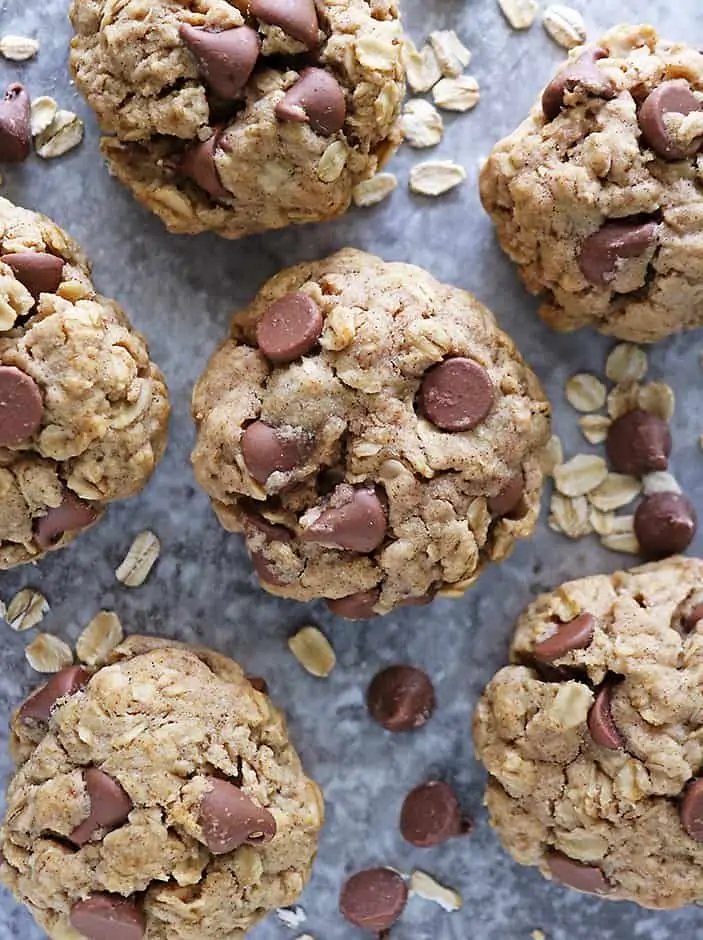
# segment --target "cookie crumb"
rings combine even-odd
[[[414,870],[410,877],[409,887],[411,896],[416,896],[436,903],[446,911],[452,912],[462,909],[462,897],[457,890],[443,886],[430,875],[420,870]]]
[[[9,626],[16,632],[22,632],[30,629],[38,625],[50,611],[50,606],[46,598],[39,592],[32,589],[22,589],[12,598],[3,614]]]
[[[436,160],[416,164],[411,170],[409,183],[411,191],[417,194],[434,197],[444,194],[464,182],[466,178],[466,171],[462,166],[449,160],[442,161]]]
[[[54,636],[42,632],[25,648],[25,656],[30,666],[37,672],[46,674],[51,673],[56,673],[72,664],[74,659],[71,648],[65,642]]]
[[[160,554],[160,541],[152,531],[145,530],[137,536],[131,546],[127,555],[116,571],[116,577],[125,587],[139,587],[145,582]]]
[[[308,673],[319,678],[325,678],[330,675],[336,664],[336,656],[330,643],[321,631],[316,626],[307,626],[300,629],[296,634],[289,638],[288,644],[289,648],[298,661]]]

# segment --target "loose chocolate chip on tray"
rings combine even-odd
[[[200,809],[200,823],[206,845],[215,854],[227,854],[243,844],[256,845],[270,842],[276,834],[276,821],[269,811],[256,803],[238,787],[218,778],[210,778],[208,791],[203,798]]]
[[[640,476],[653,472],[667,470],[672,444],[671,434],[667,422],[656,415],[638,409],[624,413],[613,422],[608,430],[606,445],[608,457],[614,469],[619,473]]]
[[[562,884],[583,892],[594,894],[605,894],[610,891],[610,887],[600,868],[588,865],[572,859],[560,852],[555,851],[547,855],[546,862],[554,880]]]
[[[596,98],[609,99],[615,97],[615,92],[610,81],[597,64],[599,60],[607,57],[607,53],[602,48],[593,48],[587,50],[574,61],[570,63],[552,79],[545,89],[542,98],[542,106],[546,119],[550,121],[557,117],[564,105],[566,94],[581,90]]]
[[[383,542],[387,529],[386,511],[374,488],[369,486],[353,487],[347,484],[341,484],[335,490],[331,498],[331,507],[326,509],[310,524],[303,531],[302,540],[330,547],[362,553],[372,552]]]
[[[286,93],[276,107],[276,115],[281,121],[309,123],[311,129],[322,136],[331,136],[342,128],[346,114],[346,103],[344,93],[335,78],[324,69],[309,67],[302,71],[299,79]]]
[[[611,750],[617,750],[624,747],[623,739],[613,719],[611,705],[612,685],[606,684],[597,692],[595,700],[589,711],[588,718],[588,728],[594,742],[599,745]]]
[[[74,829],[69,838],[74,844],[81,846],[88,842],[97,831],[103,829],[111,829],[119,826],[126,821],[133,807],[132,801],[115,779],[97,768],[91,767],[85,771],[84,779],[91,806],[90,813],[87,819]]]
[[[387,868],[375,868],[359,872],[350,878],[343,887],[340,899],[340,909],[345,918],[355,925],[367,930],[382,931],[392,926],[402,914],[408,899],[408,889],[404,880],[397,872]]]
[[[703,105],[693,93],[688,83],[682,79],[674,79],[663,83],[653,90],[647,97],[639,110],[638,121],[645,142],[661,157],[670,161],[680,160],[695,155],[703,143],[703,138],[698,137],[685,146],[676,141],[667,125],[667,115],[674,113],[684,116],[703,109]]]
[[[32,437],[41,425],[43,409],[43,399],[39,387],[32,378],[17,368],[10,366],[0,366],[0,446],[11,447],[17,446]]]
[[[617,274],[622,262],[640,257],[646,253],[656,240],[657,223],[653,221],[642,221],[638,218],[607,220],[600,229],[586,238],[583,243],[579,260],[581,271],[589,283],[600,288],[606,288]]]
[[[370,683],[367,694],[367,704],[370,715],[380,725],[392,732],[402,732],[416,729],[426,724],[435,711],[436,703],[433,685],[427,674],[418,668],[406,665],[393,665],[379,672]]]
[[[258,33],[252,28],[244,26],[217,32],[182,23],[179,30],[181,38],[191,51],[197,60],[201,74],[211,90],[217,95],[226,99],[234,98],[246,85],[255,67],[260,52],[260,41]]]
[[[20,708],[19,717],[21,721],[31,720],[44,722],[48,721],[52,710],[57,701],[73,694],[86,686],[91,677],[92,673],[80,666],[70,666],[53,675],[46,683],[29,697]]]
[[[692,781],[686,788],[680,807],[680,815],[682,826],[690,837],[696,841],[703,842],[703,777]]]
[[[404,839],[410,843],[419,847],[430,847],[439,845],[467,831],[463,823],[461,811],[456,795],[448,784],[438,781],[430,781],[413,789],[405,798],[400,814],[400,830]]]
[[[566,623],[560,624],[552,635],[536,644],[533,651],[536,658],[544,662],[552,662],[575,650],[587,648],[592,641],[596,623],[595,618],[589,613],[585,612]]]
[[[296,435],[293,431],[288,432],[272,427],[261,421],[255,421],[244,430],[241,440],[242,455],[247,468],[256,481],[264,484],[273,472],[288,472],[299,466],[304,460],[309,448],[307,438],[300,434]]]
[[[695,536],[697,525],[697,517],[694,507],[686,497],[679,493],[663,492],[646,496],[639,505],[635,513],[634,524],[635,534],[644,555],[651,558],[661,558],[684,551],[690,544]]]
[[[17,279],[27,288],[34,298],[38,300],[41,293],[55,293],[61,282],[64,263],[63,259],[54,255],[43,252],[23,252],[21,253],[3,255],[0,260],[12,268]]]
[[[379,598],[379,590],[375,588],[365,591],[357,592],[351,595],[335,599],[331,598],[326,601],[327,605],[331,612],[346,619],[355,620],[367,619],[377,616],[373,609]]]
[[[45,515],[35,520],[35,539],[39,547],[44,550],[48,549],[57,544],[66,533],[80,530],[90,525],[97,518],[97,510],[90,504],[82,500],[70,491],[66,491],[62,502],[58,507],[50,508]]]
[[[309,48],[313,48],[317,44],[319,31],[317,14],[313,0],[252,0],[250,7],[250,13],[262,22],[280,27],[283,31],[293,38],[298,40]]]
[[[220,142],[221,130],[216,130],[207,140],[193,145],[186,150],[182,157],[180,165],[180,172],[185,176],[191,179],[206,192],[214,198],[231,198],[231,194],[222,185],[215,160],[215,155]]]
[[[26,89],[19,82],[9,85],[3,99],[0,102],[0,162],[11,163],[21,163],[29,156],[31,148],[30,111],[31,104],[29,95]]]
[[[488,508],[493,517],[503,517],[508,515],[518,507],[522,499],[524,492],[525,483],[523,474],[520,472],[513,477],[495,496],[488,499]]]
[[[257,342],[261,351],[267,358],[276,363],[288,363],[312,350],[316,345],[323,328],[323,317],[316,303],[305,292],[295,292],[281,298],[268,307],[257,325]]]
[[[467,431],[477,426],[488,414],[493,406],[495,395],[493,384],[486,370],[475,360],[464,357],[451,357],[429,370],[422,381],[420,392],[423,412],[430,421],[443,430],[450,431]]]
[[[70,917],[71,926],[82,936],[91,940],[142,940],[146,932],[146,918],[133,900],[116,895],[104,893],[97,893],[75,903],[71,908]]]

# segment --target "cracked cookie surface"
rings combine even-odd
[[[128,0],[118,5],[102,0],[73,0],[70,13],[75,32],[70,62],[78,86],[107,134],[102,146],[112,172],[175,233],[195,233],[211,230],[231,239],[292,224],[333,218],[349,208],[353,186],[377,172],[399,143],[397,121],[405,80],[400,62],[401,32],[395,0],[307,0],[232,2],[228,0]]]
[[[683,43],[666,43],[651,26],[619,26],[593,44],[574,51],[521,126],[494,148],[481,174],[481,200],[494,221],[501,245],[516,264],[524,283],[532,293],[546,295],[539,314],[552,326],[566,332],[589,324],[604,333],[635,342],[653,342],[680,331],[703,326],[703,265],[701,258],[703,195],[703,53]]]
[[[0,569],[36,560],[51,549],[61,547],[98,518],[108,502],[132,496],[142,489],[165,449],[168,415],[168,397],[162,374],[150,360],[145,339],[133,329],[117,303],[96,293],[87,261],[78,246],[48,218],[0,199]]]
[[[284,270],[263,286],[253,303],[233,319],[231,336],[215,354],[193,392],[193,413],[199,430],[192,461],[198,482],[210,496],[219,520],[229,531],[243,532],[259,578],[268,591],[300,600],[326,598],[334,612],[357,619],[384,613],[405,603],[422,603],[438,593],[461,594],[489,561],[505,558],[518,538],[530,535],[537,519],[543,476],[539,458],[549,436],[550,410],[538,381],[488,310],[463,290],[441,284],[418,267],[385,261],[360,251],[346,249],[326,259]]]
[[[270,910],[293,901],[307,882],[323,818],[322,798],[316,784],[306,777],[288,737],[284,720],[266,696],[255,689],[235,662],[219,654],[156,638],[134,636],[111,653],[110,664],[92,674],[75,666],[51,678],[47,687],[26,701],[13,715],[11,749],[18,767],[9,787],[2,836],[2,879],[52,938],[87,937],[96,940],[124,937],[134,940],[219,940],[223,937],[240,938]]]
[[[489,684],[477,708],[474,724],[475,750],[489,772],[486,801],[493,825],[505,847],[519,863],[538,867],[545,876],[574,888],[614,899],[628,899],[651,908],[676,908],[703,898],[703,730],[703,561],[679,557],[635,569],[573,581],[537,599],[519,619],[510,652],[513,664],[500,670]]]

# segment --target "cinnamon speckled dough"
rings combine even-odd
[[[552,327],[569,331],[588,324],[604,333],[635,342],[653,342],[680,331],[703,326],[703,197],[701,193],[703,158],[698,151],[703,137],[703,53],[683,43],[666,43],[651,26],[619,26],[586,49],[600,49],[606,55],[590,67],[590,81],[572,83],[563,98],[564,108],[549,121],[539,100],[519,129],[495,146],[481,174],[481,200],[494,221],[502,247],[519,267],[520,274],[531,293],[547,295],[539,312]],[[603,278],[588,276],[580,261],[586,240],[610,221],[625,219],[628,225],[651,225],[650,234],[616,259]],[[647,137],[640,125],[645,101],[652,90],[651,108],[667,82],[674,82],[694,110],[686,115],[666,109],[659,114],[673,149],[661,146],[662,133]],[[585,51],[581,48],[571,52],[569,70]],[[668,85],[670,105],[677,102]]]
[[[510,655],[514,664],[499,671],[489,684],[477,708],[474,726],[476,751],[490,773],[485,801],[502,844],[519,863],[539,867],[544,876],[616,899],[628,899],[651,908],[676,908],[703,898],[703,830],[693,817],[701,817],[701,785],[690,782],[702,774],[703,758],[703,561],[678,557],[634,570],[576,580],[538,598],[518,621]],[[586,613],[594,620],[577,649],[555,638],[561,626]],[[547,648],[538,644],[551,637]]]
[[[13,432],[21,418],[0,406],[0,569],[39,559],[47,550],[63,546],[101,514],[106,503],[133,495],[142,489],[165,449],[168,414],[167,392],[160,370],[150,361],[146,341],[134,331],[117,303],[98,294],[91,281],[89,265],[79,247],[48,218],[0,199],[0,404],[5,405],[7,396],[17,392],[18,375],[31,392],[24,391],[23,410],[35,402],[38,410],[15,437]],[[38,273],[37,264],[50,267]]]
[[[397,119],[404,92],[404,76],[400,62],[401,29],[395,0],[317,0],[294,0],[282,5],[266,0],[204,0],[196,4],[182,0],[126,0],[118,5],[104,0],[72,0],[71,17],[76,33],[70,59],[76,82],[108,135],[101,144],[111,171],[175,233],[196,233],[211,229],[228,238],[304,222],[323,220],[342,214],[350,204],[353,186],[377,172],[399,143]],[[182,37],[184,24],[214,35],[245,26],[261,50],[253,72],[240,90],[221,86],[222,76],[214,82]],[[300,114],[283,121],[276,109],[310,66],[324,71],[323,82],[337,87],[331,98],[322,98],[322,127]],[[264,9],[293,10],[298,28],[306,20],[312,36],[304,43],[270,21]],[[188,151],[209,145],[215,145],[214,161],[205,156],[197,162],[204,175],[198,184],[181,162]],[[341,101],[341,119],[329,118]]]
[[[199,431],[193,458],[195,473],[225,529],[243,533],[265,589],[300,601],[326,597],[334,611],[354,618],[385,613],[405,603],[425,601],[436,593],[461,594],[489,561],[505,558],[518,538],[530,535],[537,519],[543,475],[539,459],[549,434],[550,410],[538,381],[490,313],[465,291],[441,284],[420,268],[384,260],[347,248],[329,258],[284,270],[265,284],[251,306],[234,317],[230,337],[212,359],[193,392],[193,412]],[[426,417],[421,400],[432,367],[448,362],[469,368],[469,408],[478,407],[471,430],[445,431]],[[307,350],[287,363],[270,361],[291,339],[283,317],[277,324],[273,314],[294,297],[296,314],[306,309]]]
[[[216,940],[240,938],[269,911],[296,899],[308,878],[323,818],[322,799],[317,785],[306,776],[288,737],[284,720],[266,696],[254,689],[235,662],[221,655],[154,638],[131,637],[111,655],[111,664],[97,671],[82,690],[58,701],[48,725],[22,719],[19,709],[13,716],[11,746],[18,768],[9,786],[2,838],[2,881],[29,907],[38,923],[56,940],[81,937],[69,927],[72,905],[103,892],[126,899],[142,920],[145,940]],[[274,826],[274,838],[244,844],[225,852],[211,850],[212,832],[202,822],[202,805],[214,777],[237,786]],[[107,828],[98,828],[80,848],[70,848],[69,841],[94,807],[86,788],[86,769],[93,767],[112,778],[127,794],[129,815]],[[119,936],[105,931],[95,937]]]

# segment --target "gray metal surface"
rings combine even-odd
[[[527,940],[537,927],[551,940],[654,940],[692,935],[702,916],[695,908],[666,914],[643,911],[631,904],[597,901],[545,883],[536,872],[519,868],[500,849],[481,809],[483,774],[471,753],[470,718],[478,694],[504,658],[512,622],[534,594],[569,578],[621,566],[628,559],[603,551],[593,538],[570,544],[541,525],[533,541],[521,545],[508,562],[492,569],[462,601],[440,601],[361,626],[334,619],[321,604],[310,607],[274,599],[256,587],[240,540],[222,532],[192,477],[187,457],[194,438],[188,406],[192,385],[225,332],[231,311],[251,297],[260,283],[282,266],[323,255],[348,244],[427,267],[437,276],[467,288],[491,307],[544,381],[555,407],[555,426],[571,452],[585,447],[563,394],[564,379],[579,369],[602,372],[608,342],[592,334],[560,337],[536,320],[534,306],[496,245],[476,193],[478,166],[494,141],[518,124],[562,54],[537,23],[527,35],[510,31],[493,0],[404,0],[406,24],[417,42],[435,28],[456,28],[474,52],[471,70],[481,82],[482,99],[475,113],[447,119],[443,144],[429,155],[462,161],[469,175],[461,189],[437,201],[410,197],[405,186],[410,164],[426,156],[405,148],[390,166],[402,183],[391,199],[373,210],[357,210],[333,224],[294,229],[234,243],[208,237],[171,237],[108,176],[100,161],[95,123],[68,81],[66,0],[7,0],[0,8],[0,31],[36,36],[42,43],[38,60],[20,67],[0,62],[2,83],[22,78],[35,96],[49,93],[87,119],[88,137],[80,150],[50,164],[35,159],[6,175],[5,194],[16,202],[44,211],[76,236],[92,258],[98,289],[120,300],[137,326],[149,336],[153,356],[167,373],[174,409],[168,454],[142,496],[110,510],[102,524],[70,547],[32,568],[0,575],[0,596],[6,599],[24,585],[44,590],[53,608],[43,627],[71,640],[99,608],[116,609],[129,631],[150,631],[206,644],[238,658],[249,672],[267,677],[275,700],[287,712],[295,742],[326,794],[328,817],[314,876],[302,900],[309,921],[297,932],[271,918],[252,933],[256,940],[283,940],[307,931],[317,940],[350,940],[359,934],[337,914],[338,890],[347,873],[370,864],[388,863],[406,871],[418,865],[463,893],[464,910],[449,915],[431,903],[412,899],[392,940]],[[662,344],[651,351],[651,377],[668,380],[678,392],[673,469],[695,502],[703,510],[703,457],[697,445],[703,425],[698,333]],[[368,721],[363,701],[366,684],[383,664],[407,660],[424,666],[436,682],[440,709],[432,722],[417,734],[391,737]],[[404,792],[431,775],[451,779],[478,824],[472,836],[433,850],[409,849],[396,828]],[[574,0],[586,15],[592,36],[618,21],[649,19],[670,37],[703,42],[703,15],[696,0],[646,3],[636,0]],[[36,681],[22,654],[27,637],[4,631],[0,648],[1,766],[3,780],[11,772],[4,747],[9,710]],[[323,626],[337,650],[339,666],[327,681],[305,675],[286,648],[286,637],[297,626],[312,619]],[[114,570],[135,534],[148,525],[160,535],[164,554],[147,585],[131,592],[115,582]],[[4,892],[0,899],[0,940],[41,938],[28,915]]]

